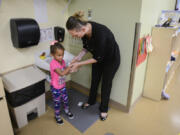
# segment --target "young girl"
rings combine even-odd
[[[69,74],[70,70],[70,69],[69,65],[68,67],[64,66],[66,65],[64,59],[63,61],[64,51],[64,47],[56,41],[52,43],[50,47],[50,52],[54,59],[52,60],[50,64],[51,82],[51,89],[54,103],[55,115],[56,122],[59,124],[63,124],[63,121],[60,116],[60,107],[61,101],[63,102],[64,106],[64,110],[67,115],[70,118],[68,119],[73,119],[73,114],[70,112],[68,102],[68,97],[66,89],[65,79],[65,75]]]

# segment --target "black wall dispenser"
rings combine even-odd
[[[57,40],[59,42],[63,42],[64,40],[65,33],[65,29],[61,27],[56,26],[55,28],[54,26],[54,34],[55,40]]]
[[[14,47],[18,48],[22,48],[29,47],[35,45],[37,45],[40,39],[40,30],[38,24],[34,19],[28,18],[12,18],[14,19],[10,19],[10,24],[11,36],[12,42]]]

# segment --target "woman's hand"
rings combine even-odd
[[[75,72],[82,66],[90,64],[97,63],[97,62],[98,61],[93,58],[89,59],[84,61],[72,63],[70,64],[71,70],[70,69],[71,74],[73,72]]]
[[[76,72],[80,67],[80,66],[79,62],[75,62],[75,63],[70,64],[71,69],[70,70],[71,74],[73,72]]]
[[[75,57],[70,63],[71,66],[72,64],[78,62],[77,57]]]

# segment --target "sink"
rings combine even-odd
[[[50,54],[50,50],[48,48],[47,50],[43,50],[39,52],[36,54],[35,55],[35,65],[38,66],[38,67],[43,69],[47,71],[50,71],[50,63],[53,58]],[[69,52],[68,51],[64,51],[64,59],[66,63],[66,66],[68,66],[68,65],[72,60],[75,56]],[[44,52],[45,56],[44,59],[41,59],[40,57]]]

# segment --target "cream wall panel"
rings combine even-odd
[[[9,71],[29,65],[33,64],[34,62],[34,54],[49,47],[49,42],[44,42],[38,44],[40,45],[32,47],[23,49],[17,49],[13,47],[11,40],[9,22],[10,18],[19,18],[24,17],[29,18],[33,18],[35,17],[34,12],[34,0],[4,0],[1,2],[0,11],[0,18],[1,22],[0,29],[0,60],[1,64],[0,69],[0,73],[8,72]],[[40,28],[47,28],[57,26],[61,26],[65,27],[65,23],[67,19],[68,15],[68,11],[64,12],[62,15],[62,11],[65,7],[67,3],[67,1],[63,0],[47,0],[47,8],[48,22],[46,23],[40,23]],[[66,36],[64,43],[66,49],[68,50],[68,39]]]
[[[69,11],[69,15],[71,15],[76,11],[81,10],[85,11],[86,18],[87,16],[88,7],[92,9],[92,20],[103,24],[107,26],[112,30],[119,45],[121,53],[121,65],[114,79],[113,84],[111,96],[111,99],[126,106],[127,102],[128,92],[129,85],[130,75],[133,46],[134,36],[135,27],[135,23],[140,21],[141,0],[110,0],[112,1],[106,0],[97,0],[99,1],[91,0],[72,0],[71,7],[70,5]],[[73,75],[72,76],[72,80],[89,88],[90,86],[91,70],[91,66],[89,65]],[[77,53],[75,49],[70,45],[70,49],[74,54]],[[79,50],[82,48],[78,46]]]

